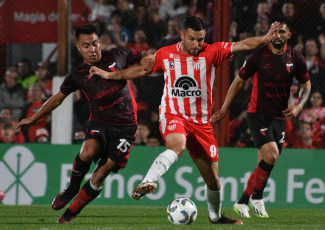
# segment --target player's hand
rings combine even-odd
[[[293,106],[288,108],[285,110],[283,112],[285,116],[288,120],[291,120],[297,117],[299,113],[302,109],[302,106],[299,104],[297,104]]]
[[[219,122],[219,121],[225,117],[227,111],[223,109],[222,109],[218,111],[213,114],[210,120],[210,121],[213,126]]]
[[[147,74],[153,73],[152,72],[153,70],[155,65],[154,56],[151,54],[147,54],[146,56],[141,59],[140,63],[142,67],[142,68],[146,73]]]
[[[266,42],[270,42],[275,38],[274,33],[278,28],[280,23],[279,22],[276,22],[272,23],[272,24],[268,32],[264,37],[264,39]]]
[[[90,79],[91,78],[95,75],[96,75],[104,79],[109,80],[116,80],[118,79],[118,75],[117,72],[108,72],[101,69],[95,66],[92,66],[89,71],[90,75]]]
[[[16,124],[16,129],[19,130],[20,130],[26,127],[35,123],[35,120],[34,122],[33,117],[28,117],[30,118],[26,118],[22,120]]]

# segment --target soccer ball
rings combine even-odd
[[[168,205],[167,210],[168,219],[172,224],[179,225],[191,224],[196,220],[197,216],[197,210],[196,206],[194,202],[188,198],[178,198],[174,200]]]
[[[5,195],[5,194],[1,189],[0,192],[0,201],[2,201],[4,199]]]

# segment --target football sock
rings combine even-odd
[[[81,160],[79,154],[78,154],[75,159],[73,165],[73,166],[70,177],[70,186],[77,187],[79,188],[84,177],[89,170],[90,168],[91,162],[85,162]]]
[[[238,199],[238,204],[244,204],[248,205],[249,203],[249,199],[250,197],[253,193],[254,187],[255,171],[253,171],[253,172],[250,176],[247,182],[246,188],[243,194],[239,200]]]
[[[245,192],[244,192],[241,197],[238,201],[237,203],[240,204],[244,204],[248,205],[249,203],[249,201],[250,195],[249,195]]]
[[[222,187],[219,191],[215,191],[211,190],[205,184],[205,191],[208,207],[209,214],[209,218],[214,222],[219,220],[221,217],[221,204],[222,206],[221,197],[221,193]]]
[[[263,160],[261,160],[255,170],[254,189],[253,196],[252,194],[252,199],[263,199],[263,192],[268,180],[270,174],[273,168],[273,165],[268,164]]]
[[[173,163],[177,161],[178,157],[176,153],[173,151],[169,149],[167,149],[156,158],[151,166],[142,182],[154,182],[158,180],[169,168]]]
[[[83,187],[80,191],[77,196],[69,207],[69,210],[76,215],[77,214],[79,214],[82,209],[90,202],[94,199],[100,194],[101,190],[102,187],[97,187],[91,184],[90,179]],[[95,191],[93,188],[93,187],[96,189]]]

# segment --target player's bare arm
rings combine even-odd
[[[301,88],[299,92],[299,96],[297,104],[289,108],[288,108],[284,111],[283,112],[286,118],[290,120],[297,117],[300,112],[303,108],[307,101],[309,97],[311,89],[311,84],[310,80],[305,83],[301,84],[300,85]]]
[[[91,67],[90,72],[90,76],[96,75],[104,79],[109,80],[120,80],[124,79],[129,80],[139,78],[148,75],[148,74],[152,73],[155,64],[154,59],[152,54],[145,54],[147,55],[143,56],[140,62],[141,65],[137,65],[115,72],[108,72],[101,69],[95,66]]]
[[[232,47],[232,53],[240,52],[242,51],[254,49],[266,43],[267,43],[271,42],[274,38],[274,33],[278,27],[279,26],[279,22],[276,22],[272,24],[271,27],[268,32],[265,36],[254,37],[248,38],[244,40],[240,41],[234,43]]]
[[[41,118],[52,111],[60,105],[67,96],[59,91],[59,92],[48,99],[42,106],[39,110],[39,111],[34,114],[33,116],[26,118],[22,120],[16,125],[16,129],[19,129],[25,126],[31,125],[35,123]]]
[[[211,122],[213,126],[214,125],[219,121],[224,118],[232,102],[241,89],[245,81],[237,75],[237,76],[231,85],[228,91],[223,105],[221,109],[213,114],[211,118]]]

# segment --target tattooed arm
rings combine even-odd
[[[310,80],[305,83],[301,84],[300,85],[301,88],[299,92],[299,96],[298,103],[295,105],[289,108],[288,108],[284,111],[283,112],[286,118],[290,120],[297,117],[300,112],[303,108],[309,97],[309,96],[311,89],[311,85]]]

